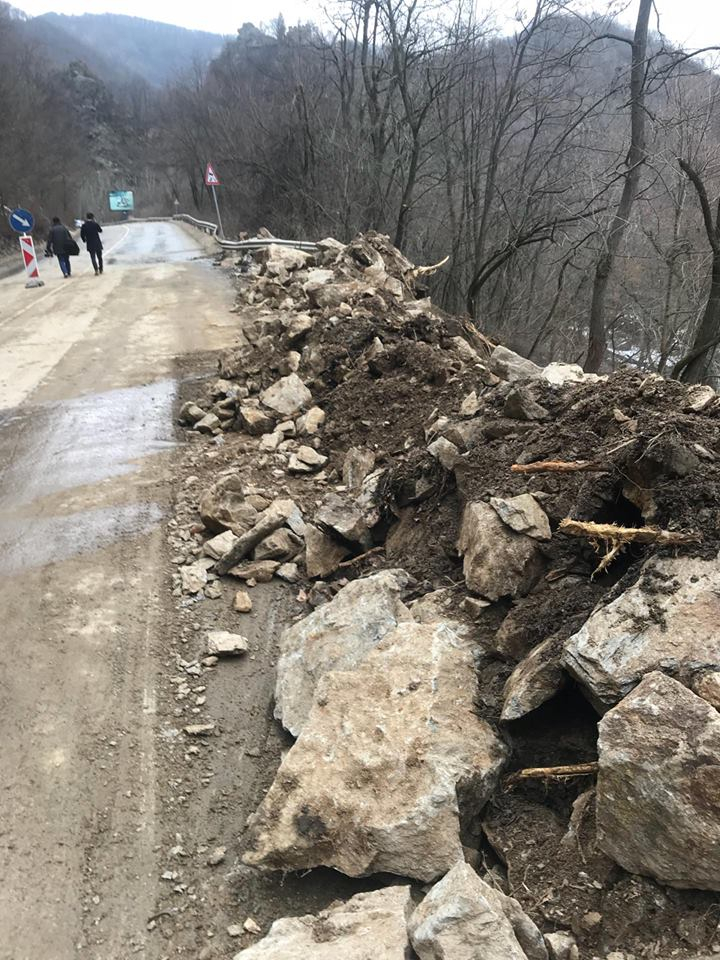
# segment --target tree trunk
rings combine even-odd
[[[720,334],[720,253],[714,251],[710,294],[699,326],[696,332],[693,344],[689,352],[692,359],[685,365],[684,369],[680,374],[680,379],[689,383],[700,383],[705,381],[708,377],[712,361]]]
[[[649,19],[654,0],[640,0],[638,15],[632,46],[631,77],[630,81],[631,141],[626,163],[627,167],[621,198],[605,241],[605,247],[597,261],[590,312],[588,349],[584,367],[586,372],[598,372],[605,357],[607,336],[605,319],[607,294],[612,276],[616,257],[627,227],[638,190],[641,166],[645,158],[645,114],[644,99],[647,40]]]

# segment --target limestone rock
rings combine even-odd
[[[260,394],[260,400],[267,407],[286,418],[295,416],[312,402],[312,394],[295,372],[277,381]]]
[[[543,560],[535,540],[512,530],[502,521],[493,507],[481,501],[467,503],[464,510],[458,545],[459,551],[464,558],[463,568],[466,584],[469,589],[492,601],[504,596],[518,597],[527,594],[542,574]]]
[[[503,346],[497,346],[491,355],[489,362],[491,371],[502,379],[512,382],[519,380],[538,379],[542,376],[542,369],[531,361],[525,358]]]
[[[645,565],[639,581],[610,603],[596,608],[581,629],[567,640],[561,663],[585,688],[594,704],[601,712],[620,700],[648,673],[655,670],[667,671],[687,682],[695,675],[720,668],[720,564],[717,559],[703,560],[684,558],[650,559]]]
[[[247,433],[254,436],[259,436],[268,433],[272,433],[275,427],[275,422],[267,413],[254,406],[246,405],[241,405],[238,411],[238,420],[243,430]]]
[[[219,418],[213,413],[208,413],[200,420],[195,423],[194,429],[201,433],[209,435],[215,435],[221,432],[222,428]]]
[[[275,715],[294,736],[298,736],[304,725],[312,705],[314,692],[319,679],[330,670],[349,670],[359,664],[374,647],[403,620],[410,619],[410,613],[401,598],[411,578],[403,570],[388,570],[353,581],[339,591],[334,598],[304,619],[285,630],[281,637],[275,694]]]
[[[300,579],[298,564],[293,562],[287,562],[289,563],[284,563],[277,569],[277,576],[281,579],[289,583],[295,583]]]
[[[206,411],[204,410],[195,403],[190,401],[185,403],[181,408],[178,418],[181,423],[190,424],[194,424],[203,419],[206,415]]]
[[[329,283],[305,283],[303,289],[313,307],[322,308],[336,309],[344,302],[350,302],[360,295],[368,295],[375,291],[368,287],[366,282],[361,280],[349,280]]]
[[[451,472],[461,458],[460,451],[452,442],[441,436],[428,445],[428,452],[433,458],[437,459],[446,470]]]
[[[228,572],[231,575],[244,580],[253,580],[259,583],[263,583],[270,582],[275,574],[281,566],[280,562],[276,560],[258,560],[239,565],[231,568]]]
[[[466,863],[457,863],[431,890],[409,918],[408,927],[411,942],[420,960],[548,960],[542,936],[532,921],[522,911],[518,903],[495,889],[480,878],[472,867]]]
[[[241,590],[236,592],[233,604],[233,607],[236,612],[247,613],[252,610],[252,601],[246,590]]]
[[[225,530],[230,529],[239,534],[248,530],[255,524],[259,512],[245,500],[242,481],[237,475],[231,475],[218,481],[202,495],[199,505],[199,511],[203,524],[212,532],[221,533]]]
[[[552,535],[548,517],[535,499],[531,494],[523,494],[518,496],[506,499],[494,497],[490,498],[490,504],[504,523],[513,530],[541,541],[549,541]]]
[[[207,637],[207,653],[212,656],[232,656],[245,653],[248,649],[248,641],[245,637],[222,630],[208,632]]]
[[[602,378],[596,374],[590,373],[585,373],[580,365],[557,362],[552,362],[542,369],[542,379],[553,386],[562,386],[568,383],[596,382]]]
[[[329,282],[333,280],[335,276],[334,271],[326,268],[316,268],[308,271],[306,283],[314,284],[320,284]]]
[[[309,578],[323,577],[335,571],[341,561],[349,555],[350,551],[349,547],[329,537],[312,524],[307,524],[305,535],[306,554],[305,558],[306,572]]]
[[[352,543],[365,545],[368,540],[368,529],[359,507],[354,503],[334,493],[329,493],[325,497],[315,514],[314,523],[324,532],[332,536],[334,535],[342,540]]]
[[[437,878],[463,858],[460,830],[459,797],[463,814],[474,822],[496,786],[507,755],[507,747],[478,716],[474,705],[477,687],[472,648],[443,625],[400,624],[353,670],[327,672],[317,686],[314,704],[301,735],[285,757],[274,782],[257,812],[250,819],[250,847],[243,857],[246,863],[268,869],[296,870],[326,865],[354,877],[386,872],[427,881]]]
[[[479,412],[481,405],[478,399],[476,391],[473,391],[464,398],[460,407],[459,414],[462,417],[473,417]]]
[[[548,952],[550,960],[579,960],[579,953],[575,938],[572,933],[564,931],[559,931],[545,935],[545,940],[548,948]]]
[[[351,494],[359,494],[365,479],[374,470],[376,457],[374,452],[368,448],[349,447],[343,462],[343,482]]]
[[[203,545],[203,554],[216,560],[223,556],[237,541],[238,537],[229,530],[227,530],[206,541]]]
[[[197,594],[207,582],[207,572],[209,568],[213,563],[212,559],[208,558],[203,558],[188,565],[182,566],[180,569],[182,592],[188,594]]]
[[[560,665],[560,658],[562,651],[562,641],[553,635],[535,648],[515,669],[507,681],[504,690],[504,701],[500,718],[506,721],[520,718],[540,706],[555,695],[565,684],[565,675]]]
[[[547,419],[548,411],[534,400],[529,391],[522,387],[516,387],[508,394],[503,407],[503,415],[508,418],[523,421],[533,421]]]
[[[311,317],[306,314],[297,314],[291,321],[287,327],[286,332],[289,340],[292,344],[301,339],[313,329],[313,321]]]
[[[270,560],[286,561],[291,559],[297,555],[302,547],[302,541],[288,529],[282,528],[273,532],[256,546],[252,557],[257,561]]]
[[[260,445],[263,450],[270,452],[277,450],[284,437],[279,431],[275,430],[274,432],[264,434],[261,438]]]
[[[659,882],[673,887],[720,890],[720,714],[708,703],[675,680],[659,672],[650,673],[619,705],[606,714],[599,726],[599,771],[597,785],[597,839],[604,852],[628,871],[651,876]]]
[[[717,395],[713,388],[708,385],[697,384],[688,388],[685,409],[694,412],[700,412],[706,409],[715,399]]]
[[[326,418],[324,411],[315,405],[307,411],[307,413],[300,417],[297,422],[297,433],[301,435],[307,435],[312,436],[317,434],[324,423]]]
[[[356,895],[346,902],[338,901],[316,916],[286,917],[274,922],[267,936],[256,944],[236,954],[233,960],[370,960],[406,960],[408,953],[406,917],[412,906],[409,886],[395,886]]]
[[[259,258],[264,264],[264,268],[262,272],[271,277],[284,277],[288,273],[304,267],[310,259],[310,254],[302,250],[275,244],[271,244],[264,250]]]
[[[720,710],[720,671],[711,671],[694,679],[692,685],[692,689],[696,694],[704,699],[717,709]]]
[[[317,471],[327,463],[328,458],[312,448],[308,446],[301,446],[290,458],[288,468],[290,472],[299,473],[304,473]]]

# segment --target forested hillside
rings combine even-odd
[[[121,69],[126,75],[134,75],[156,86],[161,86],[187,72],[188,68],[196,65],[203,67],[222,51],[223,39],[220,35],[208,32],[188,30],[172,25],[134,17],[111,14],[85,14],[81,16],[60,15],[52,13],[35,18],[28,23],[30,35],[38,33],[43,27],[65,33],[74,43],[93,50],[98,58],[97,65],[109,70],[113,78]],[[48,53],[56,59],[55,52],[50,44]],[[83,59],[78,52],[70,60]],[[60,62],[68,62],[65,54]]]
[[[402,0],[347,1],[333,8],[333,23],[274,28],[272,36],[246,24],[206,69],[188,63],[186,73],[161,92],[132,80],[107,88],[76,65],[74,83],[87,92],[95,84],[90,104],[40,63],[33,77],[50,122],[23,137],[33,161],[4,156],[0,162],[0,194],[74,212],[87,201],[102,209],[103,191],[111,185],[135,188],[140,213],[171,213],[176,198],[184,209],[212,212],[201,175],[209,158],[221,174],[226,226],[235,231],[267,226],[277,234],[348,237],[369,227],[381,230],[418,262],[448,261],[429,279],[434,297],[450,311],[469,311],[486,331],[540,361],[551,357],[585,361],[590,369],[629,363],[668,374],[693,345],[703,347],[720,333],[720,230],[714,220],[720,170],[719,80],[709,60],[679,52],[649,29],[651,2],[638,0],[636,33],[600,16],[588,20],[559,0],[538,0],[533,14],[509,37],[451,4],[440,21],[431,7]],[[686,375],[709,377],[710,349],[686,364]],[[3,116],[2,142],[22,146],[6,126],[20,121]],[[5,43],[0,56],[5,66],[18,54]],[[0,28],[6,37],[15,25],[7,10]],[[0,82],[7,88],[16,72],[5,69]],[[708,307],[713,256],[717,280]]]

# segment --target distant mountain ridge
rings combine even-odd
[[[219,34],[192,30],[151,20],[116,14],[98,14],[68,15],[49,13],[26,20],[24,27],[26,36],[41,46],[48,59],[62,67],[73,60],[84,60],[93,71],[107,79],[140,78],[154,86],[162,86],[198,63],[204,66],[221,52],[226,38]]]

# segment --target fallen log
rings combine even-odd
[[[230,550],[225,553],[215,565],[215,570],[219,575],[223,575],[251,552],[261,541],[284,525],[296,507],[292,500],[277,501],[262,513],[254,526],[248,531],[240,536],[238,540]]]
[[[588,539],[599,554],[604,548],[605,554],[598,567],[593,573],[593,577],[605,570],[616,557],[628,544],[637,543],[645,545],[656,544],[663,546],[677,546],[700,543],[702,539],[700,534],[665,530],[650,526],[635,528],[624,527],[619,525],[580,521],[567,518],[559,524],[559,530],[569,535]]]
[[[513,464],[510,472],[521,473],[548,473],[552,472],[561,473],[586,472],[607,472],[612,468],[608,465],[604,465],[593,461],[583,460],[579,461],[539,461],[527,464]]]
[[[506,785],[509,786],[524,780],[535,779],[564,779],[579,776],[591,776],[597,773],[600,764],[596,761],[585,763],[547,767],[539,767],[527,768],[517,771],[506,780]]]

